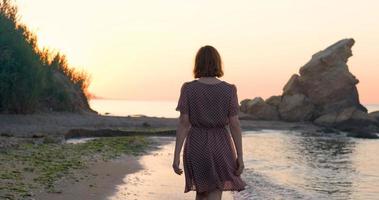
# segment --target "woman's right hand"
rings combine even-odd
[[[244,169],[244,164],[243,159],[239,159],[239,158],[236,160],[237,164],[237,170],[235,171],[235,175],[240,176],[240,173],[241,175]]]

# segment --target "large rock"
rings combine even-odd
[[[272,113],[279,112],[279,118],[286,121],[312,121],[319,125],[336,128],[345,131],[353,132],[355,136],[367,137],[376,136],[376,134],[371,134],[379,130],[379,112],[368,114],[366,108],[360,104],[358,92],[356,85],[360,82],[349,70],[347,64],[348,58],[352,56],[351,49],[355,42],[353,39],[344,39],[337,42],[323,50],[316,53],[311,58],[305,65],[301,67],[298,74],[294,74],[285,85],[281,96],[274,96],[264,101],[260,98],[252,101],[247,101],[242,112],[264,115],[266,119],[276,115],[266,113]]]
[[[246,99],[242,101],[241,100],[241,105],[240,110],[245,113],[249,114],[251,116],[247,117],[244,118],[248,118],[260,120],[279,120],[279,114],[277,110],[274,106],[267,104],[261,97],[257,97],[253,99]]]
[[[313,116],[314,105],[313,105],[305,95],[301,94],[296,94],[292,95],[287,95],[283,97],[279,107],[280,118],[286,121],[309,121]]]
[[[280,96],[272,96],[265,100],[266,103],[277,108],[278,108],[281,102],[282,97]]]
[[[251,115],[243,112],[240,112],[239,111],[238,116],[240,120],[260,120],[256,117],[258,116]]]
[[[283,88],[282,102],[279,108],[280,115],[282,119],[294,121],[309,120],[313,121],[317,124],[336,128],[340,130],[352,132],[357,136],[367,137],[378,130],[378,123],[375,119],[376,114],[368,115],[365,107],[360,104],[358,92],[356,85],[359,81],[349,70],[347,64],[348,58],[352,56],[351,48],[355,41],[352,39],[343,39],[328,47],[324,50],[313,55],[309,62],[300,68],[299,75],[294,74]],[[302,98],[306,99],[311,103],[301,103]],[[299,96],[297,100],[294,96]],[[289,104],[290,100],[293,103]]]
[[[379,111],[375,111],[368,114],[372,119],[375,119],[379,124]]]
[[[286,84],[283,88],[283,95],[292,95],[302,93],[302,90],[301,85],[299,80],[300,76],[296,74],[295,74],[293,75],[292,75],[288,82]]]
[[[359,82],[354,75],[350,73],[347,64],[348,59],[352,54],[351,48],[354,43],[354,39],[344,39],[313,55],[310,61],[300,68],[300,74],[296,84],[292,84],[293,87],[287,88],[287,92],[293,90],[298,91],[301,87],[301,93],[307,96],[312,103],[316,106],[320,116],[332,112],[336,112],[346,109],[344,108],[354,107],[365,112],[368,112],[360,103],[356,84]],[[289,83],[291,82],[296,82],[290,79]]]
[[[375,118],[371,117],[365,112],[358,109],[354,107],[350,107],[338,112],[334,112],[323,115],[318,118],[314,121],[315,124],[324,126],[333,127],[338,129],[344,131],[352,132],[356,134],[356,136],[363,135],[367,136],[371,133],[376,133],[379,129],[377,128],[378,123]]]

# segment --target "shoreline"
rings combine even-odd
[[[90,113],[82,113],[84,114],[61,112],[53,112],[49,113],[40,113],[24,115],[10,114],[0,114],[0,149],[17,146],[19,140],[37,139],[41,142],[56,143],[63,143],[66,139],[86,137],[102,137],[125,136],[137,135],[144,136],[175,136],[178,123],[178,118],[151,117],[145,116],[132,117],[130,116],[107,116]],[[259,130],[265,129],[297,131],[303,134],[316,135],[335,133],[334,129],[317,126],[309,122],[294,122],[274,121],[252,120],[240,118],[240,122],[242,131]]]
[[[184,174],[180,175],[180,176],[174,173],[171,167],[175,144],[175,138],[171,137],[149,137],[158,144],[158,148],[150,153],[142,156],[138,158],[138,162],[143,166],[142,170],[126,175],[123,181],[128,184],[122,184],[117,186],[118,190],[115,194],[108,198],[110,200],[138,199],[139,200],[164,199],[176,199],[191,200],[195,199],[196,193],[194,190],[184,194],[185,179]],[[222,197],[223,200],[233,200],[233,195],[231,191],[224,191]],[[183,170],[183,164],[181,160],[180,166]],[[182,151],[180,156],[182,159],[183,153]]]
[[[168,130],[176,130],[178,122],[178,118],[151,117],[145,116],[134,117],[128,116],[108,116],[89,113],[82,114],[62,112],[53,112],[51,113],[41,113],[26,115],[4,114],[0,114],[0,125],[1,129],[0,135],[8,137],[19,137],[26,138],[31,137],[36,138],[40,138],[48,136],[64,139],[65,135],[74,130],[83,130],[94,131],[109,130],[124,131],[126,136],[130,131],[143,131],[151,128],[156,133],[157,129]],[[241,127],[244,131],[251,130],[269,129],[280,130],[294,130],[308,132],[319,132],[326,129],[308,122],[294,122],[272,121],[240,119]],[[172,132],[167,135],[176,135]]]
[[[166,136],[171,139],[175,139],[176,129],[178,118],[138,117],[120,117],[89,114],[59,113],[38,113],[40,114],[22,115],[0,115],[0,149],[7,151],[10,149],[18,147],[25,143],[38,144],[50,144],[63,147],[65,139],[72,138],[98,136],[102,136],[102,140],[106,140],[105,138],[113,136],[131,136],[142,137],[152,141],[153,136]],[[97,160],[94,162],[89,163],[88,169],[84,169],[75,172],[84,174],[85,178],[82,178],[78,181],[74,179],[69,179],[69,175],[63,175],[57,182],[58,190],[51,193],[44,189],[32,191],[32,196],[35,195],[40,199],[73,199],[70,197],[81,195],[83,198],[96,196],[102,199],[117,192],[115,187],[123,183],[123,179],[126,174],[134,174],[147,169],[142,166],[140,157],[122,153],[120,159],[113,159],[106,161]],[[282,130],[297,131],[303,134],[316,134],[320,135],[325,134],[324,128],[316,126],[310,123],[304,122],[260,121],[245,120],[240,119],[242,131],[270,129],[273,130]],[[144,148],[147,152],[147,157],[155,150],[167,144],[167,142],[158,141]],[[17,173],[21,173],[22,176],[29,173],[20,168]],[[20,153],[21,156],[28,154],[30,149]],[[3,169],[0,173],[6,174],[8,169]],[[172,191],[181,191],[180,188]],[[0,187],[3,180],[0,179]],[[170,162],[165,164],[171,166]],[[156,166],[146,166],[150,167],[154,168]]]
[[[141,169],[137,157],[147,153],[156,148],[156,145],[150,141],[147,137],[139,136],[130,136],[126,137],[99,138],[82,143],[45,143],[39,139],[27,138],[12,138],[17,145],[0,149],[0,190],[0,198],[11,199],[44,199],[51,199],[56,196],[59,196],[67,191],[71,191],[62,199],[73,199],[68,196],[78,194],[91,196],[94,191],[94,195],[110,195],[112,191],[106,188],[120,182],[120,177],[125,174],[134,172]]]
[[[121,157],[111,160],[92,163],[88,168],[81,171],[82,173],[89,174],[87,178],[78,182],[71,180],[63,180],[59,181],[58,186],[62,192],[58,193],[53,193],[41,192],[35,195],[34,198],[44,200],[53,199],[57,200],[78,199],[84,199],[99,200],[108,199],[112,200],[131,199],[136,199],[147,200],[153,198],[195,199],[195,192],[184,193],[183,191],[185,182],[184,175],[178,176],[171,170],[170,166],[174,145],[175,138],[169,137],[154,137],[148,137],[152,144],[146,148],[148,152],[137,156],[131,155],[122,155]],[[223,199],[228,200],[233,200],[232,193],[226,190],[223,194]],[[159,177],[164,177],[166,181],[160,181]]]
[[[121,157],[113,160],[105,161],[98,161],[92,164],[86,169],[82,170],[76,173],[83,173],[87,175],[85,179],[77,182],[73,180],[60,180],[57,186],[61,192],[57,193],[52,193],[41,191],[34,196],[35,199],[47,200],[52,199],[58,200],[77,199],[94,199],[92,200],[100,199],[98,200],[105,199],[110,196],[116,192],[116,186],[123,183],[123,177],[127,174],[131,174],[143,169],[143,168],[138,161],[138,157],[131,155],[122,155]]]

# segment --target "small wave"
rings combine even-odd
[[[246,181],[247,185],[245,190],[240,192],[233,192],[234,199],[243,200],[257,199],[258,200],[266,200],[289,199],[299,199],[306,200],[325,199],[326,197],[322,197],[318,194],[313,194],[305,193],[295,188],[289,186],[276,183],[271,179],[263,174],[261,174],[251,169],[246,169],[242,178]]]

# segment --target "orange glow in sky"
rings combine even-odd
[[[89,90],[98,96],[112,98],[121,98],[133,100],[177,100],[182,82],[193,80],[192,73],[193,58],[199,47],[209,44],[217,48],[223,58],[225,76],[221,79],[237,85],[239,100],[260,96],[264,98],[281,93],[282,88],[292,74],[297,73],[300,67],[310,59],[311,55],[341,39],[351,37],[356,40],[353,51],[354,56],[350,58],[348,63],[350,70],[360,81],[358,85],[361,101],[365,103],[379,103],[379,55],[379,0],[335,0],[331,1],[309,0],[263,0],[226,1],[220,0],[213,1],[195,0],[111,0],[106,1],[94,0],[67,0],[63,1],[53,0],[16,0],[23,21],[38,35],[39,45],[58,50],[67,55],[70,64],[91,74],[92,80]]]

